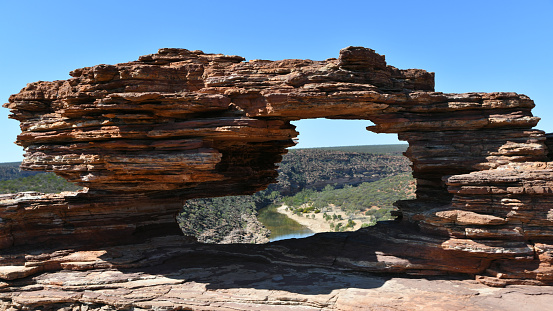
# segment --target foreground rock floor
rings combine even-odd
[[[25,278],[0,283],[0,310],[230,310],[430,310],[549,310],[553,302],[553,287],[516,285],[500,288],[486,286],[470,278],[424,277],[405,278],[394,275],[379,275],[298,264],[268,262],[263,257],[235,257],[230,253],[221,252],[216,256],[195,252],[187,253],[166,251],[158,256],[159,260],[155,264],[149,256],[150,267],[122,268],[110,267],[101,261],[102,255],[95,259],[98,254],[88,254],[72,255],[74,262],[67,262],[63,270],[44,272]],[[127,263],[141,261],[130,252],[122,256]]]
[[[268,267],[261,265],[246,265],[233,263],[228,265],[189,268],[165,275],[113,270],[87,271],[63,271],[34,278],[31,284],[15,292],[2,294],[13,298],[13,303],[1,306],[1,310],[16,310],[20,306],[27,306],[22,309],[62,310],[263,310],[548,310],[553,302],[553,287],[509,286],[505,288],[491,288],[473,281],[463,280],[388,278],[371,275],[338,273],[320,269],[310,269],[275,267]]]

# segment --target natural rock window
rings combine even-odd
[[[407,144],[385,145],[363,145],[358,142],[370,143],[378,142],[376,135],[367,131],[366,127],[372,123],[367,120],[328,120],[318,119],[317,124],[323,123],[326,129],[310,132],[309,123],[299,122],[295,124],[298,135],[299,144],[289,150],[279,165],[277,183],[272,184],[266,189],[249,196],[238,196],[188,200],[177,218],[185,235],[194,236],[202,243],[262,243],[289,238],[301,238],[320,232],[334,232],[351,231],[374,225],[379,221],[386,221],[394,219],[391,213],[397,210],[393,205],[395,201],[414,198],[415,181],[411,176],[410,162],[403,154],[407,148]],[[315,148],[295,148],[318,143],[342,144],[341,147]],[[327,135],[334,135],[340,139],[331,140]],[[264,224],[269,230],[262,229]],[[344,142],[353,146],[344,146]],[[346,140],[346,135],[353,136]]]
[[[374,123],[370,130],[377,133],[397,133],[400,140],[408,142],[407,156],[411,162],[416,185],[416,199],[399,203],[401,222],[381,225],[332,238],[326,235],[301,241],[302,248],[289,241],[287,252],[276,255],[270,246],[258,246],[264,258],[282,257],[279,261],[311,259],[354,270],[406,273],[419,275],[456,273],[477,274],[486,282],[548,284],[552,282],[553,222],[547,217],[553,203],[553,168],[547,153],[551,143],[544,132],[534,128],[540,120],[531,113],[534,103],[527,96],[514,93],[442,93],[434,91],[434,74],[418,69],[402,70],[386,64],[385,57],[367,48],[349,47],[341,50],[338,59],[268,61],[179,49],[162,49],[156,54],[143,56],[133,62],[75,69],[67,81],[30,83],[3,106],[12,110],[11,118],[21,121],[21,132],[16,142],[27,150],[22,167],[30,170],[51,171],[88,189],[77,193],[45,195],[10,195],[0,200],[0,248],[19,253],[10,257],[7,278],[35,273],[42,267],[53,267],[40,258],[26,256],[28,250],[38,245],[52,249],[85,248],[96,245],[138,243],[155,237],[182,234],[174,219],[184,201],[190,199],[254,193],[264,189],[277,178],[276,166],[297,135],[291,121],[307,118],[366,119]]]

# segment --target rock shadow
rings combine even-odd
[[[370,234],[367,229],[354,232],[320,233],[308,238],[284,240],[263,244],[205,244],[197,243],[176,245],[176,244],[163,246],[163,239],[152,240],[153,246],[149,249],[143,249],[134,255],[123,247],[112,249],[101,258],[117,267],[121,263],[138,259],[139,267],[118,269],[124,273],[143,273],[149,275],[162,275],[168,278],[206,284],[206,288],[211,290],[245,288],[276,290],[315,295],[320,294],[330,294],[333,290],[349,288],[361,288],[366,289],[382,287],[391,277],[454,279],[467,278],[469,275],[453,275],[425,276],[418,269],[410,269],[411,274],[422,274],[418,276],[406,275],[406,267],[427,264],[432,253],[418,243],[419,250],[414,246],[410,249],[396,238],[388,240],[380,236]],[[388,232],[403,227],[393,223],[379,225],[381,231]],[[399,235],[408,234],[409,228],[405,229]]]

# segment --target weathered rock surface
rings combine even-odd
[[[420,70],[399,70],[386,64],[383,57],[368,49],[351,47],[341,51],[340,58],[323,61],[297,60],[243,62],[241,57],[165,48],[157,54],[145,56],[134,62],[116,65],[103,65],[75,70],[68,81],[31,83],[5,105],[13,111],[11,117],[20,121],[23,133],[18,137],[18,143],[26,148],[27,153],[22,167],[26,169],[52,171],[91,189],[115,192],[164,191],[187,194],[199,183],[210,184],[210,196],[227,194],[232,184],[240,184],[243,192],[258,190],[274,179],[276,163],[297,134],[289,121],[304,118],[325,117],[347,119],[368,119],[377,124],[369,130],[386,133],[401,133],[400,138],[411,144],[408,155],[413,162],[416,178],[433,180],[454,168],[451,174],[468,173],[476,168],[493,167],[503,163],[545,159],[544,132],[530,130],[539,120],[529,112],[534,105],[528,97],[512,93],[490,93],[446,94],[433,92],[433,74]]]
[[[491,285],[526,284],[553,285],[553,166],[550,155],[552,136],[534,128],[540,119],[532,115],[533,101],[517,93],[481,93],[445,94],[434,91],[434,74],[418,69],[401,70],[386,64],[384,57],[366,48],[350,47],[342,50],[338,59],[322,60],[244,61],[242,57],[166,48],[133,62],[76,69],[69,80],[31,83],[4,105],[12,111],[11,117],[20,121],[22,132],[17,141],[26,151],[23,169],[52,171],[87,188],[79,193],[53,195],[23,194],[0,197],[0,239],[2,278],[9,280],[40,274],[47,279],[49,270],[82,270],[73,264],[41,264],[40,253],[78,254],[105,245],[136,245],[148,238],[168,236],[177,230],[174,217],[185,199],[252,193],[275,181],[276,165],[297,134],[290,121],[305,118],[367,119],[376,124],[367,129],[379,133],[396,133],[410,145],[405,155],[412,161],[413,174],[417,181],[417,200],[397,202],[399,221],[354,233],[290,242],[295,251],[279,249],[280,243],[257,247],[255,256],[277,262],[357,271],[403,273],[414,275],[482,275],[477,279]],[[90,264],[94,268],[127,269],[118,265]],[[234,244],[224,252],[249,253]],[[173,253],[170,247],[158,251],[162,257]]]
[[[0,247],[10,253],[10,248],[27,245],[43,245],[71,247],[77,247],[87,245],[106,245],[136,241],[141,241],[144,237],[161,236],[171,234],[183,234],[175,220],[175,216],[182,208],[182,203],[172,198],[152,198],[138,193],[130,195],[121,194],[117,195],[91,195],[86,190],[78,192],[67,192],[59,194],[24,193],[0,195],[0,203],[2,207],[0,229]]]
[[[315,236],[304,241],[282,241],[266,245],[227,245],[183,244],[179,237],[158,238],[139,244],[76,252],[60,252],[29,257],[32,266],[49,272],[24,279],[6,280],[0,286],[0,310],[32,309],[49,310],[236,310],[548,310],[553,300],[553,288],[549,286],[539,287],[524,285],[508,286],[504,288],[489,287],[475,281],[449,277],[401,278],[394,276],[355,272],[339,261],[341,256],[347,256],[352,249],[345,234],[339,234],[339,241],[331,241],[332,246],[343,244],[344,252],[337,248],[331,253],[328,247],[308,254],[300,249],[307,243],[321,244],[337,238],[330,235]],[[313,260],[322,255],[322,260]]]

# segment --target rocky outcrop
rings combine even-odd
[[[144,192],[159,191],[187,197],[226,195],[231,191],[244,193],[259,190],[275,179],[275,164],[297,134],[288,121],[304,118],[368,119],[377,124],[369,129],[381,133],[400,133],[400,138],[411,143],[407,156],[414,162],[414,174],[419,180],[419,193],[435,199],[435,190],[446,193],[441,177],[447,174],[461,174],[510,162],[545,160],[544,132],[530,130],[540,120],[530,114],[534,103],[525,96],[512,93],[492,93],[446,94],[433,92],[433,74],[420,70],[399,70],[386,64],[383,57],[365,48],[348,48],[341,51],[340,58],[323,61],[296,60],[243,62],[242,57],[207,54],[197,51],[163,49],[157,54],[140,57],[139,61],[111,66],[103,65],[72,71],[73,78],[65,81],[31,83],[5,105],[12,110],[12,118],[21,121],[22,132],[17,142],[28,150],[22,167],[26,169],[53,171],[71,181],[92,189],[114,192]]]
[[[351,47],[341,50],[339,59],[270,61],[260,60],[244,61],[242,57],[175,49],[164,49],[133,62],[84,68],[71,72],[72,78],[65,81],[31,83],[4,105],[12,111],[11,117],[21,122],[22,133],[16,142],[27,150],[22,168],[51,171],[86,188],[78,193],[53,195],[21,194],[0,197],[0,246],[6,255],[0,258],[5,280],[50,270],[73,269],[74,265],[45,264],[39,269],[32,259],[39,245],[41,250],[87,250],[103,245],[135,245],[155,236],[167,236],[176,232],[174,217],[185,199],[254,193],[276,180],[276,165],[297,134],[290,121],[306,118],[367,119],[375,123],[367,129],[379,133],[396,133],[410,145],[405,154],[411,161],[418,188],[416,200],[398,202],[397,222],[343,235],[333,235],[287,243],[295,246],[294,251],[276,251],[279,246],[259,246],[255,256],[274,256],[273,262],[317,266],[326,262],[327,268],[426,275],[462,274],[480,275],[479,280],[494,285],[526,283],[544,285],[553,283],[552,258],[553,245],[552,188],[553,171],[548,153],[552,145],[550,136],[534,128],[540,119],[532,115],[533,101],[526,96],[514,93],[481,93],[447,94],[434,91],[434,74],[418,69],[401,70],[386,64],[384,57],[367,48]],[[224,251],[246,256],[250,251],[232,245]],[[343,251],[344,255],[335,254],[335,247]]]

